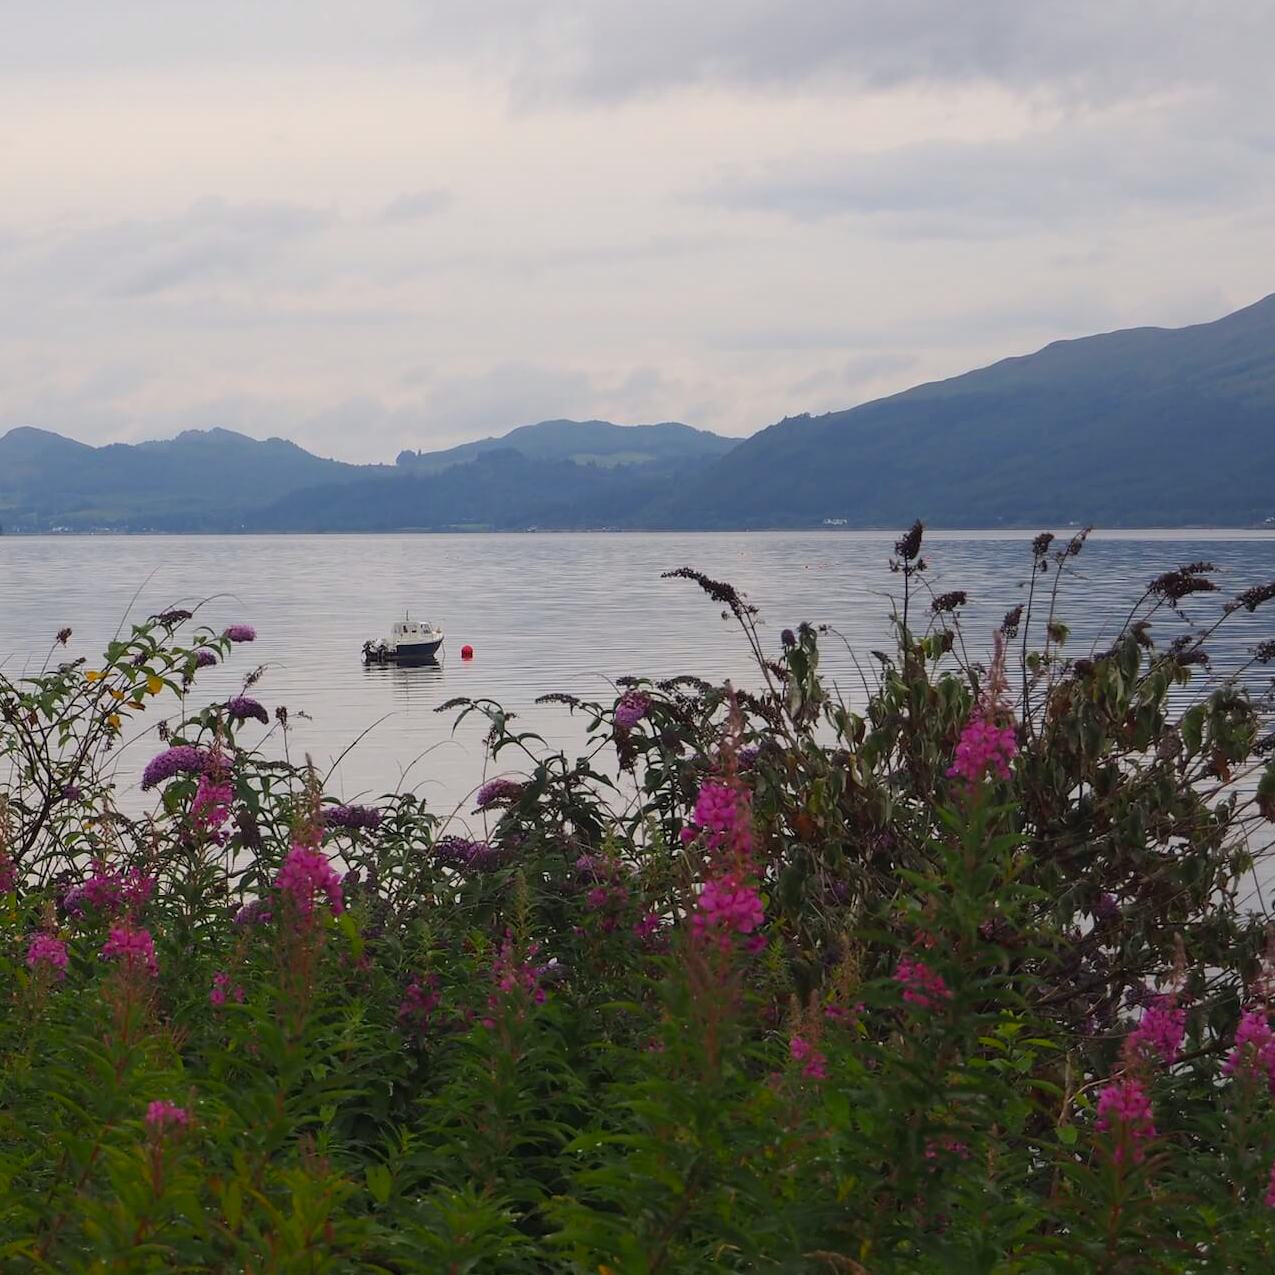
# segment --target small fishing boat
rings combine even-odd
[[[426,663],[434,661],[444,641],[444,634],[441,628],[428,621],[414,620],[406,613],[404,619],[393,624],[389,638],[380,640],[370,639],[362,647],[365,663]]]

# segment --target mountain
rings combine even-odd
[[[1047,525],[1072,521],[1111,526],[1251,525],[1275,516],[1275,299],[1274,295],[1216,321],[1179,329],[1141,328],[1053,343],[1040,351],[826,416],[788,418],[745,441],[715,464],[693,491],[671,490],[643,514],[651,526],[812,526],[827,518],[844,518],[852,526],[897,526],[918,515],[939,526]]]
[[[385,467],[356,466],[317,457],[285,439],[255,440],[225,429],[186,431],[172,440],[91,447],[43,430],[19,426],[0,437],[0,523],[9,529],[90,528],[201,530],[236,530],[247,513],[290,491],[380,470]]]
[[[476,459],[440,472],[379,477],[295,492],[256,514],[250,525],[257,530],[293,531],[505,530],[591,528],[624,528],[640,526],[641,511],[655,501],[669,481],[656,464],[603,467],[570,461],[530,458],[510,448],[481,453]]]
[[[491,437],[435,452],[402,451],[396,465],[415,474],[434,473],[497,451],[513,450],[530,459],[559,460],[609,467],[628,465],[676,465],[686,460],[716,458],[731,450],[739,441],[675,422],[645,425],[624,426],[605,421],[548,420],[514,429],[499,438]]]
[[[0,437],[0,525],[26,531],[52,527],[190,530],[393,530],[411,528],[718,528],[811,527],[831,518],[853,526],[898,527],[918,516],[936,526],[1044,526],[1086,521],[1107,526],[1249,526],[1275,519],[1275,295],[1214,322],[1178,329],[1141,328],[1058,342],[1032,353],[823,417],[790,417],[739,443],[676,423],[624,427],[601,421],[548,421],[440,452],[403,452],[395,466],[358,466],[322,459],[278,438],[260,442],[224,430],[190,431],[170,441],[96,448],[23,427]]]

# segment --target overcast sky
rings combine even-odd
[[[0,429],[28,423],[92,442],[141,440],[217,424],[353,460],[390,460],[401,447],[439,447],[553,416],[684,422],[745,435],[787,414],[833,410],[1064,338],[1128,325],[1206,322],[1275,290],[1275,2],[1268,0],[562,0],[150,0],[0,0]]]

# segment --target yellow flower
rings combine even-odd
[[[111,697],[117,701],[122,701],[125,697],[123,691],[117,688],[110,688],[109,693]]]
[[[112,729],[119,731],[121,727],[121,719],[119,714],[111,714],[107,719],[107,723]]]
[[[163,689],[164,684],[160,678],[153,674],[147,677],[147,689],[151,695],[159,695]]]
[[[95,682],[101,679],[102,673],[96,670],[87,670],[85,674],[86,680],[90,682]]]

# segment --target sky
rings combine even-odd
[[[0,0],[0,430],[30,424],[93,443],[136,441],[216,426],[291,439],[316,452],[355,461],[390,461],[401,448],[441,448],[547,417],[673,420],[741,437],[787,415],[835,410],[1063,339],[1126,326],[1204,323],[1275,291],[1275,4],[1270,0],[756,0],[198,0]]]

